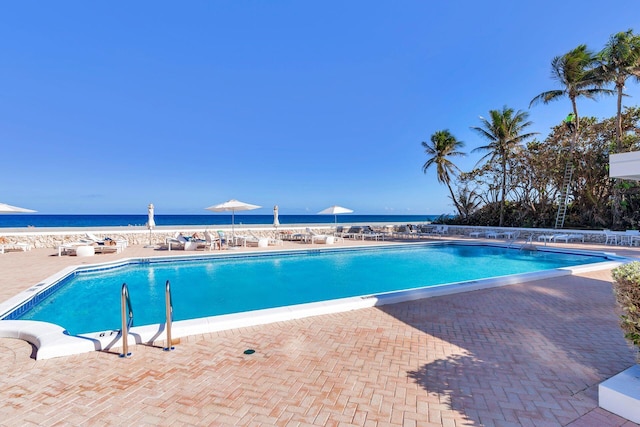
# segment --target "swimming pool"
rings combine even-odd
[[[70,335],[75,335],[117,330],[121,327],[120,294],[122,282],[128,284],[135,315],[135,326],[160,324],[165,321],[164,285],[167,280],[171,281],[174,321],[180,321],[356,297],[364,298],[455,283],[556,269],[605,261],[604,257],[571,253],[558,253],[547,251],[525,251],[497,246],[452,244],[448,243],[333,250],[314,250],[282,252],[249,256],[245,255],[233,256],[223,255],[180,260],[163,258],[144,260],[133,260],[120,265],[84,268],[73,272],[42,293],[35,300],[12,311],[4,319],[38,320],[62,326]]]

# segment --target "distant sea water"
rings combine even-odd
[[[147,215],[71,215],[23,214],[2,214],[0,218],[0,228],[23,228],[30,227],[47,228],[106,227],[145,226],[148,219]],[[160,215],[153,216],[157,226],[222,225],[230,225],[232,220],[231,214],[177,215]],[[337,216],[337,224],[364,223],[410,223],[414,224],[427,222],[435,220],[440,215],[367,215],[345,214]],[[279,215],[279,221],[281,225],[317,224],[326,224],[335,223],[334,215]],[[273,215],[241,214],[235,214],[235,225],[273,225]]]

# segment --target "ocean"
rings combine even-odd
[[[40,214],[2,214],[0,218],[0,228],[24,228],[28,227],[49,228],[104,227],[145,226],[148,218],[146,214],[142,215],[74,215],[60,214],[56,215]],[[230,225],[232,220],[231,214],[166,215],[158,214],[153,217],[157,227],[167,226],[194,225]],[[337,224],[366,223],[422,223],[432,221],[440,215],[367,215],[345,214],[337,216]],[[315,224],[324,224],[335,223],[334,215],[279,215],[280,225]],[[235,225],[273,225],[273,215],[243,214],[235,214]]]

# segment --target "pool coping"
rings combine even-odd
[[[612,268],[631,260],[614,253],[567,248],[537,247],[541,251],[607,257],[607,261],[535,272],[443,284],[428,287],[361,296],[215,316],[173,322],[171,330],[172,341],[184,337],[279,322],[391,304],[438,296],[491,288],[538,280]],[[60,326],[46,322],[27,320],[1,320],[0,325],[0,337],[21,339],[29,342],[36,347],[35,359],[40,360],[97,351],[112,351],[123,346],[120,330],[95,332],[87,334],[70,335]],[[109,262],[67,267],[10,299],[0,304],[0,312],[3,316],[10,312],[9,306],[14,309],[77,271],[111,268],[152,259],[156,262],[218,258],[238,258],[314,252],[334,252],[384,248],[389,245],[368,245],[343,248],[304,249],[288,249],[265,252],[254,251],[238,253],[213,254],[127,258]],[[127,341],[128,345],[166,343],[165,323],[152,325],[133,327],[129,331]],[[445,242],[427,242],[405,243],[398,246],[417,246],[450,244],[474,246],[510,247],[501,242],[472,242],[463,240]]]

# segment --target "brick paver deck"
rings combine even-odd
[[[608,271],[510,286],[198,336],[181,339],[172,353],[153,346],[132,346],[133,357],[121,360],[116,352],[100,352],[40,361],[32,360],[32,345],[18,340],[0,339],[1,390],[0,425],[82,425],[359,426],[628,426],[636,425],[597,407],[597,384],[634,364],[634,352],[625,342],[618,324]],[[30,253],[0,254],[0,297],[4,300],[66,266],[86,261],[77,258],[52,256],[53,250],[35,250]],[[112,254],[93,257],[92,262],[124,256],[150,256],[152,250],[133,246],[120,255]],[[255,349],[255,354],[244,354],[245,349]]]

